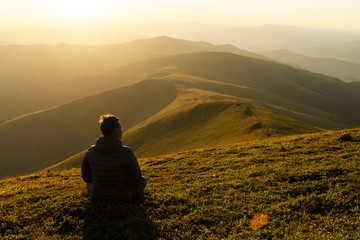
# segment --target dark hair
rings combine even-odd
[[[102,130],[103,135],[109,135],[113,133],[115,129],[121,126],[120,121],[116,116],[109,114],[102,114],[99,119],[100,126],[101,132]]]

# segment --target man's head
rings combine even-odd
[[[115,136],[121,138],[122,138],[123,129],[119,119],[115,116],[110,114],[104,114],[102,115],[101,115],[99,120],[100,126],[100,128],[104,136]]]

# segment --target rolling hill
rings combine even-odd
[[[80,99],[55,108],[28,115],[0,124],[0,150],[2,154],[0,176],[22,174],[38,170],[60,162],[90,146],[98,134],[96,122],[97,116],[105,112],[116,114],[123,120],[126,128],[139,127],[138,134],[150,135],[152,126],[158,126],[159,123],[146,121],[168,121],[169,131],[177,131],[172,128],[179,119],[170,116],[175,113],[184,118],[189,118],[190,113],[196,113],[195,120],[211,117],[211,121],[198,130],[201,136],[208,127],[221,125],[222,119],[230,129],[223,128],[229,138],[238,141],[264,136],[262,126],[268,125],[250,118],[248,122],[233,123],[232,120],[242,118],[242,114],[232,115],[226,106],[239,110],[247,104],[261,106],[286,116],[287,118],[261,110],[263,115],[272,118],[269,122],[284,121],[284,125],[289,124],[292,134],[315,130],[310,125],[322,128],[334,128],[355,127],[359,122],[359,92],[340,80],[272,62],[233,54],[209,52],[169,56],[136,63],[87,80],[101,83],[105,86],[109,83],[116,84],[120,75],[128,84],[136,82],[136,84]],[[207,109],[208,100],[215,101],[213,107],[208,107],[211,112],[201,111],[191,111],[190,107],[196,109]],[[214,142],[215,138],[208,138],[204,135],[204,141],[213,142],[214,145],[228,143],[225,136],[219,143]],[[184,149],[203,146],[200,139],[198,145],[188,142],[184,145]],[[241,138],[241,134],[252,125],[257,127]],[[166,135],[161,135],[157,144],[168,141]],[[188,121],[189,127],[197,127],[199,123]],[[240,101],[240,106],[230,104],[229,100]],[[305,124],[297,123],[289,118],[297,120]],[[179,145],[174,145],[171,150],[177,149]],[[281,133],[280,128],[273,131]],[[222,99],[226,102],[215,102]],[[26,160],[22,157],[26,152]],[[197,137],[194,131],[193,139]]]
[[[293,53],[285,49],[281,49],[279,50],[263,52],[260,52],[260,54],[287,64],[298,66],[304,69],[314,72],[320,73],[325,75],[339,78],[346,82],[359,81],[360,79],[360,63],[355,63],[347,61],[337,59],[333,58],[315,57],[310,57],[303,55]]]
[[[228,53],[208,53],[184,54],[155,59],[133,65],[132,68],[145,71],[162,67],[169,66],[177,67],[178,72],[200,77],[225,83],[229,83],[256,89],[287,100],[311,107],[332,114],[332,118],[340,117],[348,120],[343,124],[351,124],[355,125],[359,124],[360,112],[353,110],[359,108],[360,101],[360,97],[357,92],[345,83],[338,79],[298,69],[285,65],[264,60],[246,57]],[[117,71],[115,71],[110,75],[121,75],[121,68]]]
[[[158,37],[151,39],[144,39],[121,44],[98,46],[83,46],[64,44],[54,45],[40,45],[20,46],[16,45],[0,47],[0,61],[5,63],[0,66],[0,118],[10,119],[14,117],[66,103],[66,102],[122,86],[126,80],[120,75],[115,76],[116,84],[107,82],[103,84],[102,73],[118,67],[160,56],[185,53],[211,51],[220,52],[230,52],[251,57],[263,58],[262,56],[228,45],[214,45],[204,42],[194,42],[166,37]],[[97,81],[91,81],[95,77]]]
[[[149,180],[146,188],[145,201],[142,206],[109,204],[103,205],[92,203],[86,195],[86,187],[81,179],[79,168],[63,171],[43,171],[32,175],[0,180],[0,235],[10,239],[30,238],[41,239],[92,239],[219,239],[360,239],[359,207],[359,154],[360,129],[354,129],[267,139],[227,146],[200,149],[169,155],[140,159],[141,170]]]

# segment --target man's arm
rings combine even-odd
[[[131,160],[130,159],[130,164],[128,173],[129,179],[129,184],[131,188],[135,188],[140,184],[142,176],[139,164],[135,155],[131,150],[130,156]]]
[[[83,160],[81,169],[82,173],[82,178],[84,182],[91,183],[92,181],[92,174],[91,169],[86,158],[86,154]]]

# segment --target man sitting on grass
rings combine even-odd
[[[82,178],[87,184],[88,192],[92,200],[102,202],[127,203],[125,202],[140,203],[143,201],[143,194],[146,183],[146,179],[142,176],[138,161],[134,153],[129,147],[123,146],[121,141],[123,130],[122,126],[118,118],[113,115],[106,114],[101,116],[99,121],[101,130],[103,134],[87,152],[84,157],[82,164]]]

